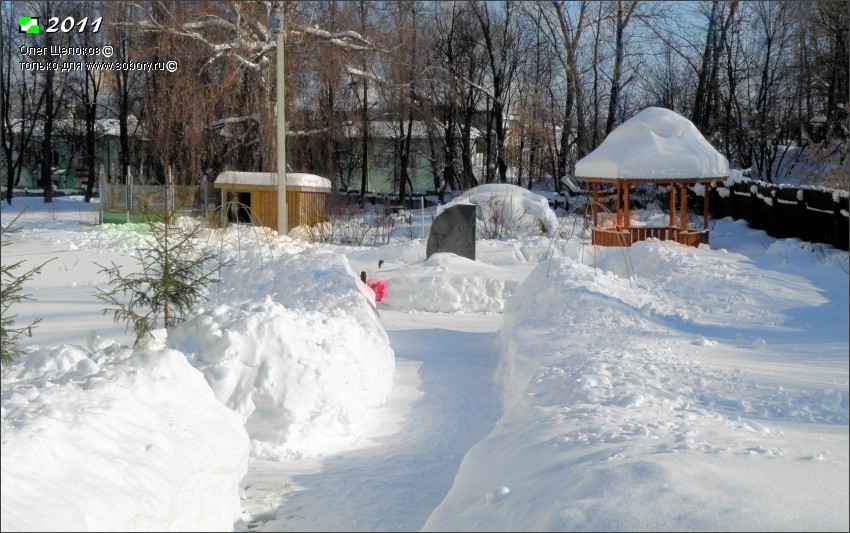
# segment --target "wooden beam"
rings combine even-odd
[[[669,191],[670,193],[670,204],[669,227],[675,227],[675,217],[676,195],[676,191],[675,184],[671,182]]]
[[[687,214],[687,198],[686,185],[684,182],[680,184],[680,230],[685,231],[687,228],[686,216]]]
[[[617,209],[616,226],[618,228],[622,227],[622,184],[618,182],[616,186],[616,205]]]
[[[710,194],[711,182],[706,182],[704,186],[704,212],[703,214],[704,230],[708,230],[709,210],[709,200]]]
[[[625,182],[624,200],[625,204],[625,221],[624,226],[627,230],[630,226],[630,207],[629,202],[630,198],[629,189],[630,191],[630,186],[629,182]]]
[[[594,181],[592,185],[592,221],[594,227],[598,227],[598,182]]]

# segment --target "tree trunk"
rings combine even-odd
[[[504,96],[501,91],[502,87],[502,83],[501,78],[497,76],[498,84],[494,79],[494,100],[493,113],[495,121],[496,145],[496,161],[499,180],[500,183],[507,183],[507,178],[506,174],[507,166],[505,151],[505,146],[506,134],[504,122],[504,106],[502,100]]]
[[[84,198],[85,202],[89,203],[93,195],[93,187],[95,180],[95,132],[96,110],[96,102],[91,102],[87,104],[86,115],[86,161],[87,165],[88,179]],[[93,96],[96,100],[96,91]]]
[[[471,138],[472,120],[474,112],[472,105],[466,107],[461,128],[461,156],[463,176],[463,188],[468,189],[476,186],[479,184],[474,172],[472,158],[473,144]]]
[[[623,55],[623,35],[625,24],[623,13],[623,2],[620,0],[618,2],[616,28],[615,53],[611,90],[609,101],[608,113],[605,130],[606,136],[613,130],[616,115],[616,111],[619,100],[619,83],[621,74]]]
[[[602,8],[600,5],[597,20],[597,27],[594,41],[593,56],[592,60],[593,64],[593,84],[592,88],[593,108],[593,131],[591,149],[595,149],[600,144],[599,135],[600,110],[599,87],[598,56],[599,45],[601,30]]]
[[[368,104],[368,81],[363,77],[363,89],[362,124],[362,142],[361,146],[362,150],[361,176],[360,199],[360,206],[365,207],[365,195],[367,190],[368,180],[368,145],[369,141]]]
[[[359,201],[361,207],[365,207],[365,197],[368,185],[369,153],[368,155],[369,133],[368,102],[368,80],[364,76],[362,80],[363,86],[363,98],[361,114],[362,126],[362,140],[361,144],[362,152],[360,197]],[[361,0],[359,7],[361,29],[361,35],[366,35],[367,25],[367,3]],[[363,71],[367,73],[368,69],[365,56],[363,58]]]
[[[569,152],[570,146],[569,139],[572,133],[572,129],[570,117],[574,104],[576,115],[576,128],[575,143],[578,157],[584,157],[586,148],[585,116],[584,115],[582,89],[577,57],[577,49],[583,29],[583,18],[587,4],[583,2],[580,8],[579,18],[574,34],[571,33],[563,2],[552,1],[557,12],[566,58],[564,64],[567,80],[567,98],[561,142],[561,149],[564,157],[563,166],[565,174],[572,173],[572,159]]]
[[[697,87],[694,100],[694,106],[692,114],[692,120],[697,127],[702,130],[704,129],[704,116],[705,102],[710,68],[711,64],[712,42],[714,38],[718,4],[717,0],[714,0],[709,18],[709,23],[707,31],[701,67],[699,74]]]
[[[41,175],[44,198],[44,203],[52,203],[53,195],[53,186],[51,169],[52,163],[52,136],[54,111],[53,107],[54,96],[53,92],[54,70],[47,70],[45,74],[45,82],[46,102],[44,128],[42,143],[42,154]],[[49,48],[51,40],[47,33],[47,45]]]
[[[716,129],[718,122],[718,116],[720,105],[720,93],[718,80],[720,67],[719,66],[721,54],[726,45],[727,39],[727,32],[734,18],[738,3],[737,0],[729,4],[729,12],[724,23],[721,25],[719,37],[715,34],[710,71],[710,76],[708,82],[708,91],[705,108],[702,119],[704,127],[707,133]]]

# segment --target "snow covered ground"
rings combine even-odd
[[[848,254],[825,246],[772,238],[731,219],[714,221],[710,247],[692,248],[650,240],[624,249],[594,249],[576,237],[478,241],[476,262],[444,253],[425,259],[425,240],[405,240],[374,248],[316,245],[238,226],[209,234],[205,242],[233,261],[201,310],[175,328],[133,348],[133,337],[102,312],[94,291],[107,283],[92,261],[134,266],[134,248],[145,236],[143,225],[97,225],[96,205],[63,196],[46,209],[40,198],[17,198],[0,212],[4,225],[27,206],[2,260],[37,264],[55,257],[25,289],[35,299],[15,307],[19,323],[44,318],[24,342],[28,357],[2,369],[2,530],[267,530],[315,531],[802,530],[850,530],[848,408]],[[386,299],[375,307],[357,273],[387,281]]]

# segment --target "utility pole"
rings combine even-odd
[[[277,163],[277,230],[279,235],[286,235],[288,231],[286,192],[286,159],[285,136],[285,96],[284,73],[285,69],[284,42],[285,35],[283,13],[283,3],[280,1],[277,13],[272,18],[271,27],[277,26],[276,47],[276,117]]]

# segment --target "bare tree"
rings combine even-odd
[[[617,5],[615,23],[615,53],[607,118],[606,122],[605,131],[606,135],[612,131],[614,126],[616,116],[617,106],[619,102],[621,87],[621,80],[624,50],[624,32],[639,3],[639,0],[632,0],[627,3],[622,0],[617,0]]]
[[[64,103],[64,94],[66,86],[64,77],[56,78],[56,70],[47,67],[43,72],[42,89],[44,96],[44,105],[42,113],[41,160],[40,166],[39,185],[44,188],[44,203],[51,203],[53,199],[53,184],[52,175],[54,155],[53,145],[54,123]],[[49,0],[34,6],[41,20],[48,20],[52,14],[63,4]],[[52,45],[62,44],[62,33],[44,32],[41,44],[45,50],[49,50]],[[45,54],[39,56],[45,61],[50,58]]]
[[[228,2],[195,4],[157,1],[145,5],[139,19],[125,23],[137,31],[155,35],[161,44],[150,49],[169,50],[181,59],[178,75],[147,80],[146,108],[151,111],[150,98],[164,99],[167,92],[181,94],[183,99],[172,98],[167,104],[182,100],[181,104],[172,107],[166,121],[160,112],[147,114],[151,136],[162,139],[157,133],[185,125],[179,139],[191,139],[196,161],[187,162],[176,154],[187,154],[185,143],[169,143],[156,149],[159,158],[167,160],[176,167],[186,167],[183,173],[197,175],[205,169],[220,167],[229,161],[247,168],[271,168],[274,162],[274,134],[273,62],[276,40],[268,25],[270,16],[277,7],[275,2]],[[353,53],[375,51],[371,43],[356,32],[351,30],[331,31],[321,28],[299,11],[301,4],[294,2],[280,2],[283,7],[287,47],[303,50],[305,42],[319,42],[333,48]],[[287,84],[294,82],[287,94],[288,102],[297,94],[306,62],[304,54],[287,54]],[[346,73],[357,78],[366,75],[364,70],[351,67],[348,63]],[[184,74],[195,78],[194,83],[181,82]],[[206,124],[198,125],[198,117],[206,118]]]
[[[6,172],[6,202],[12,204],[13,190],[20,178],[22,169],[37,125],[37,118],[44,103],[46,93],[40,90],[34,98],[34,77],[29,82],[27,74],[13,60],[13,49],[20,47],[20,41],[15,38],[18,34],[9,30],[16,26],[17,17],[19,13],[16,9],[17,5],[11,4],[8,10],[0,11],[0,143],[3,147],[4,165]]]
[[[142,98],[140,86],[141,80],[137,71],[124,69],[117,71],[109,72],[106,108],[118,121],[119,145],[118,152],[120,169],[119,174],[121,183],[127,183],[130,178],[130,166],[135,154],[137,160],[140,147],[139,143],[133,141],[140,133],[139,108]],[[142,52],[138,46],[139,38],[127,24],[110,24],[107,28],[109,40],[113,45],[116,60],[127,62]],[[133,21],[138,7],[133,2],[121,1],[111,3],[105,6],[105,16],[114,21]],[[131,116],[135,116],[136,120],[131,121]],[[109,167],[106,172],[111,173]]]
[[[479,22],[490,69],[490,83],[493,91],[481,88],[489,98],[492,105],[491,112],[491,119],[488,123],[487,139],[489,139],[491,122],[495,129],[495,165],[499,181],[503,183],[507,182],[507,174],[506,139],[507,135],[505,119],[509,109],[508,98],[511,84],[520,59],[519,40],[513,18],[515,4],[509,0],[504,1],[501,9],[491,8],[491,4],[471,0],[472,10]],[[488,151],[487,183],[493,181]]]
[[[583,99],[583,89],[578,61],[578,52],[579,46],[585,26],[585,18],[588,2],[581,2],[575,24],[573,23],[562,2],[555,1],[561,35],[567,61],[564,65],[568,83],[572,89],[567,92],[558,168],[562,176],[567,175],[567,165],[569,149],[569,138],[572,130],[571,115],[574,104],[576,111],[576,146],[579,158],[586,154],[586,128]]]
[[[524,173],[527,169],[526,187],[532,189],[534,180],[538,180],[548,173],[557,179],[557,155],[554,150],[550,150],[558,141],[554,126],[559,122],[562,115],[553,113],[556,107],[552,101],[559,96],[551,88],[557,83],[554,78],[557,71],[555,57],[560,50],[546,34],[546,24],[542,19],[548,15],[544,9],[530,9],[522,11],[524,16],[519,19],[520,31],[531,36],[524,62],[519,65],[515,87],[516,101],[514,114],[517,118],[517,124],[511,133],[513,154],[512,159],[516,168],[517,184],[522,184]],[[555,179],[556,187],[559,180]]]
[[[80,55],[77,63],[83,67],[73,73],[76,78],[76,85],[70,89],[75,95],[83,117],[85,130],[83,147],[86,169],[88,177],[84,194],[84,201],[89,202],[93,195],[93,188],[97,174],[97,152],[96,147],[99,128],[98,119],[104,115],[100,111],[100,105],[99,98],[101,91],[104,75],[102,71],[92,68],[92,63],[98,59],[98,55],[92,54]],[[71,42],[86,51],[93,50],[104,43],[99,40],[96,32],[85,31],[71,34]],[[84,13],[93,18],[99,14],[95,2],[84,2],[75,6],[79,13]],[[72,118],[76,119],[77,114],[73,113]]]
[[[718,124],[720,90],[718,81],[720,72],[720,59],[727,42],[727,34],[734,20],[738,5],[737,1],[721,3],[715,0],[712,4],[701,65],[692,113],[692,120],[702,131],[709,131]]]
[[[462,89],[458,71],[460,60],[460,55],[458,35],[462,30],[463,4],[455,1],[435,5],[426,23],[427,27],[424,34],[431,35],[423,49],[426,74],[420,92],[424,101],[423,112],[430,152],[422,155],[430,161],[433,176],[434,190],[439,192],[441,203],[447,188],[460,189],[458,165],[458,142],[459,102]]]
[[[369,160],[369,105],[370,101],[369,92],[369,77],[362,74],[361,78],[362,90],[361,113],[362,148],[361,171],[360,202],[361,207],[365,206],[366,195],[368,186]],[[365,0],[361,0],[359,4],[359,10],[360,28],[362,33],[366,33],[369,11],[369,3]],[[362,56],[362,73],[366,73],[368,68],[366,64],[367,59],[364,53]]]

